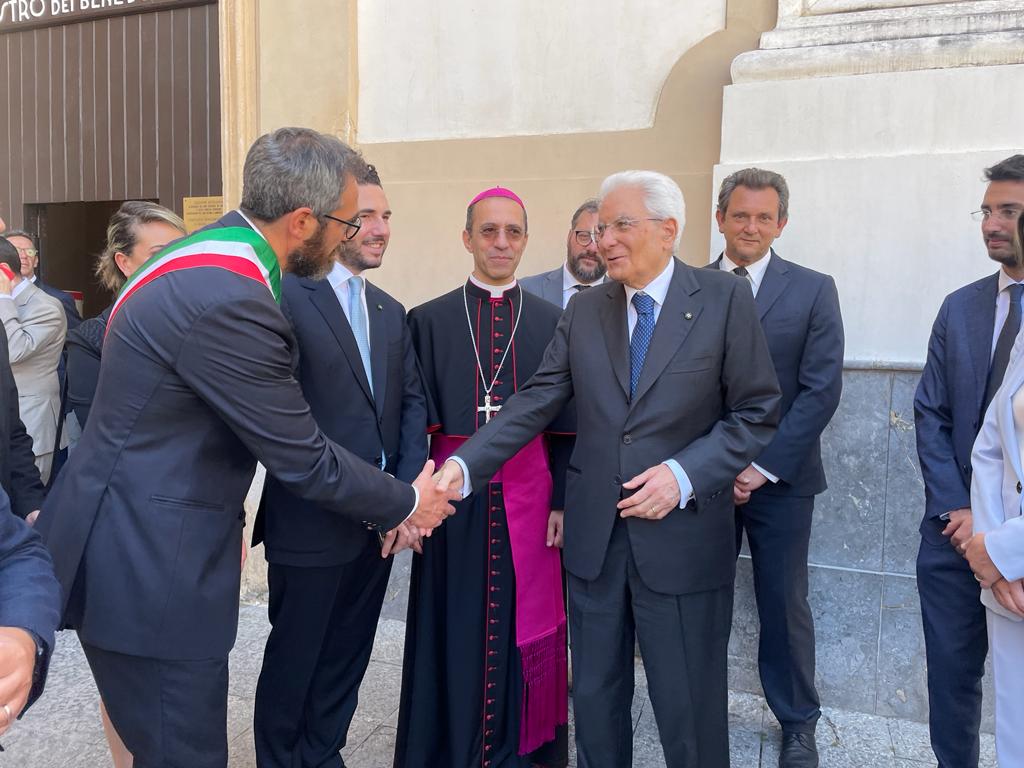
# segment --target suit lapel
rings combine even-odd
[[[785,262],[772,251],[755,300],[759,318],[761,321],[775,302],[788,286],[790,279],[788,275],[789,268]]]
[[[545,285],[546,299],[550,302],[562,307],[563,290],[562,289],[562,270],[560,268],[549,273]]]
[[[676,260],[668,292],[657,321],[631,407],[635,405],[652,386],[679,349],[698,319],[703,306],[693,297],[701,288],[689,268]]]
[[[370,402],[374,401],[351,327],[334,290],[327,280],[315,282],[299,279],[306,288],[311,289],[310,300],[322,315],[347,359],[362,390]]]
[[[998,291],[998,273],[980,285],[972,298],[971,305],[965,319],[975,378],[975,408],[980,411],[986,388],[992,353],[992,341],[994,332],[996,299]]]
[[[378,289],[366,281],[366,295],[370,340],[370,352],[374,394],[374,402],[378,416],[382,415],[382,408],[387,385],[387,364],[388,348],[387,319],[382,303],[378,297]]]
[[[600,317],[604,337],[613,371],[627,399],[629,395],[629,346],[624,287],[620,283],[610,282],[605,290],[606,300],[601,304]]]

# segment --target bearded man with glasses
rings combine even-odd
[[[564,309],[572,297],[585,290],[605,281],[606,265],[598,250],[596,230],[598,211],[598,201],[592,198],[583,202],[573,214],[566,240],[566,259],[563,265],[551,271],[523,278],[520,282],[523,289]]]

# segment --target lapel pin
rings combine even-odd
[[[683,317],[687,320],[691,320],[693,316],[691,312],[686,312]]]
[[[381,304],[377,304],[377,310],[379,311],[383,311],[383,307]]]

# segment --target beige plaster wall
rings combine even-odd
[[[521,271],[523,275],[555,267],[564,257],[564,239],[569,216],[581,200],[595,193],[604,175],[627,168],[651,168],[670,174],[682,186],[688,206],[688,221],[683,241],[683,258],[693,263],[706,262],[710,240],[713,165],[719,160],[723,87],[729,83],[729,65],[737,54],[757,47],[760,32],[773,28],[778,5],[773,0],[729,0],[725,30],[712,35],[681,56],[664,83],[653,128],[643,130],[491,139],[381,143],[363,147],[368,159],[379,167],[394,213],[392,242],[383,267],[372,279],[410,307],[458,285],[468,270],[469,258],[461,245],[460,232],[467,200],[480,189],[498,183],[514,188],[525,200],[530,216],[530,241]],[[354,4],[345,0],[306,0],[299,16],[290,4],[259,3],[257,24],[258,118],[255,122],[261,132],[286,124],[310,125],[354,142],[357,84]],[[616,93],[606,90],[605,108],[615,110]],[[374,59],[363,53],[364,68]],[[752,130],[756,130],[757,115],[751,115]],[[600,56],[598,40],[592,54]],[[567,81],[558,87],[573,88]]]

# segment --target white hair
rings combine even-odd
[[[645,206],[650,214],[654,217],[665,219],[674,219],[678,225],[676,236],[673,245],[673,256],[677,256],[685,223],[685,204],[683,194],[679,186],[668,176],[658,172],[642,170],[628,170],[613,174],[604,179],[600,187],[599,198],[602,202],[612,192],[621,187],[636,187],[642,192]]]

